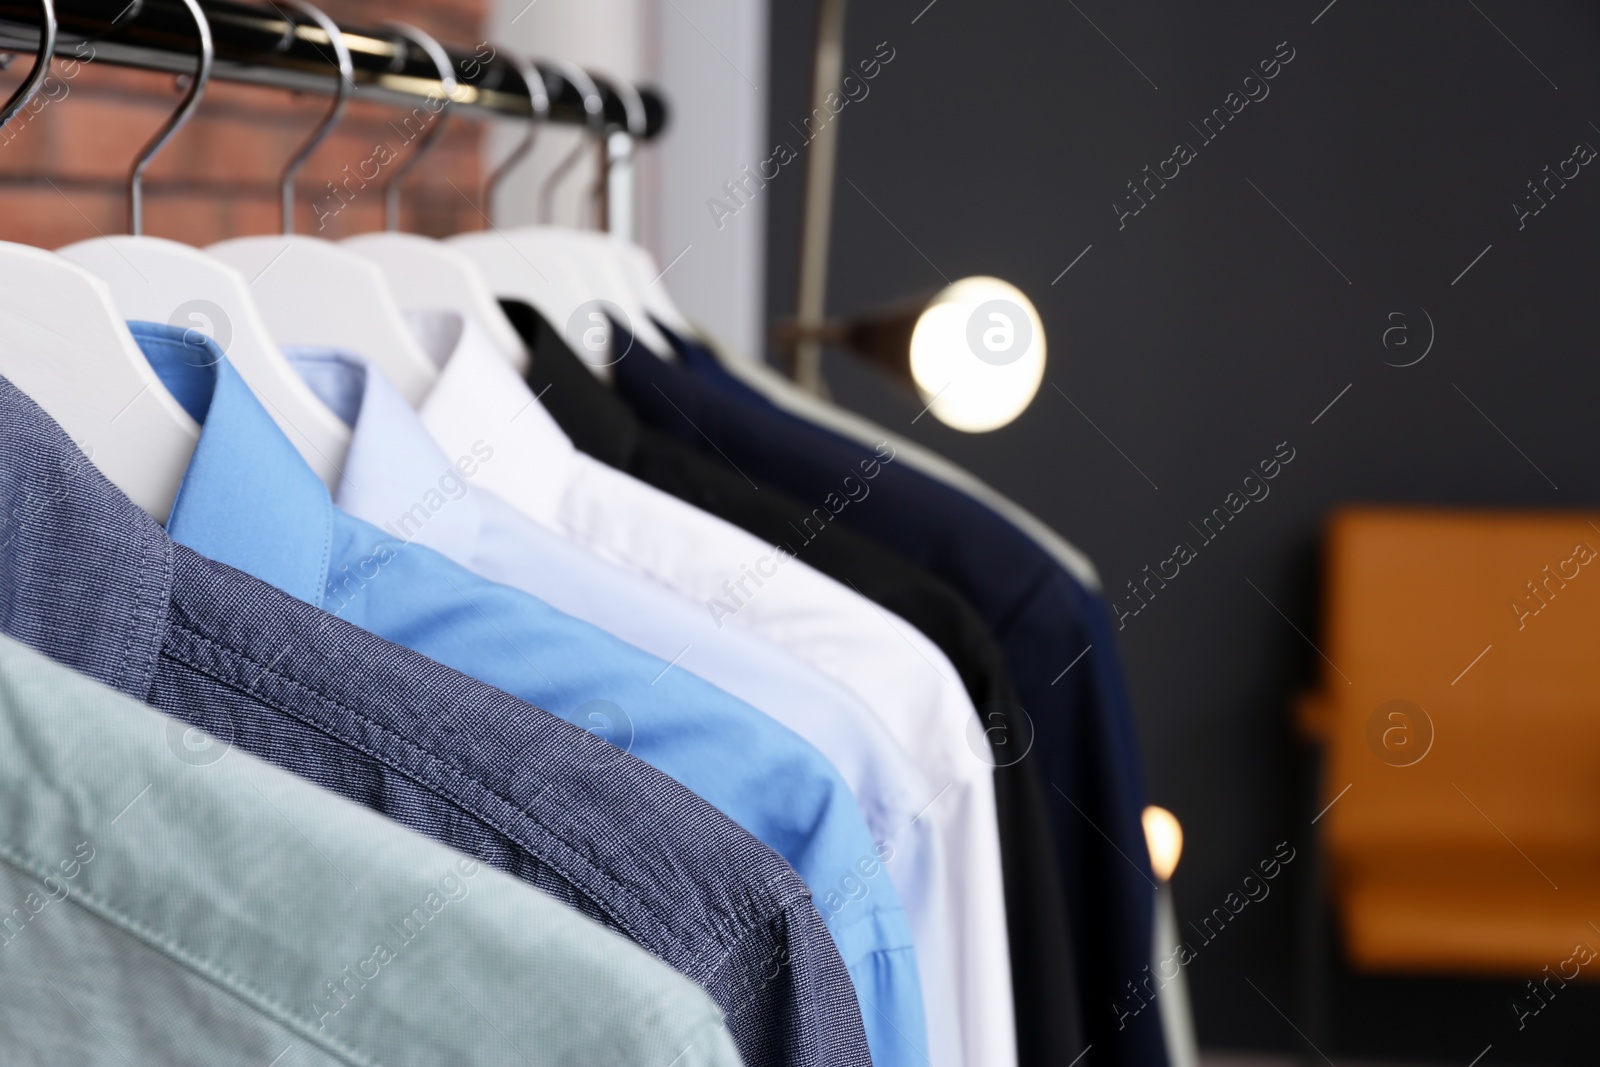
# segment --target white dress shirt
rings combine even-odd
[[[467,343],[451,353],[418,412],[439,445],[450,455],[468,454],[478,440],[492,443],[495,461],[481,465],[473,480],[524,515],[612,563],[654,581],[694,604],[718,628],[743,627],[777,644],[854,692],[901,747],[925,779],[927,795],[907,825],[926,822],[934,828],[946,859],[950,950],[956,982],[956,1011],[930,1001],[926,1010],[934,1067],[1008,1067],[1016,1062],[1015,1027],[992,768],[975,710],[954,667],[937,646],[909,624],[774,546],[579,452],[508,363],[488,349]],[[923,973],[924,994],[939,988],[940,977]]]
[[[959,1005],[944,845],[932,821],[915,817],[935,791],[859,696],[751,629],[717,625],[707,612],[668,589],[583,549],[517,511],[494,494],[474,485],[484,465],[511,461],[498,451],[470,450],[459,467],[434,441],[418,417],[372,366],[355,376],[347,369],[358,357],[289,348],[290,362],[323,399],[352,422],[352,442],[335,496],[339,507],[400,537],[426,546],[489,579],[524,590],[555,608],[593,625],[719,687],[773,717],[819,749],[849,784],[875,841],[885,847],[881,859],[906,911],[916,948],[926,1012],[954,1013]],[[835,884],[815,888],[818,909],[843,910],[871,884],[861,870],[841,870]],[[481,349],[498,359],[486,335],[470,322],[463,330],[418,333],[448,350]],[[404,519],[432,495],[441,503],[422,523]]]

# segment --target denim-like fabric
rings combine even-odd
[[[221,742],[0,635],[0,1040],[6,1064],[139,1063],[178,1067],[240,1064],[345,1067],[496,1063],[521,1050],[529,1067],[623,1063],[662,1067],[737,1067],[738,1057],[717,1009],[698,986],[612,931],[502,873]]]
[[[1038,740],[1032,757],[1040,760],[1067,886],[1084,1019],[1096,1062],[1158,1067],[1167,1059],[1156,1013],[1148,1013],[1119,1031],[1113,1005],[1151,960],[1153,888],[1140,816],[1144,802],[1142,772],[1133,720],[1107,607],[1026,534],[965,494],[903,464],[886,465],[869,498],[841,510],[839,521],[927,568],[964,594],[994,631]],[[806,499],[822,499],[837,488],[838,474],[872,452],[779,408],[722,369],[713,355],[691,342],[673,336],[682,364],[634,354],[612,368],[616,388],[646,423],[701,448],[715,447],[749,476]]]
[[[869,1056],[848,974],[799,877],[780,857],[672,779],[573,725],[380,638],[171,541],[156,523],[107,482],[50,418],[14,386],[0,379],[0,629],[47,656],[500,869],[505,870],[622,933],[704,987],[720,1007],[746,1064],[867,1064]],[[260,522],[279,502],[241,495],[237,522]]]
[[[702,680],[511,587],[485,580],[401,533],[415,521],[424,528],[460,520],[476,502],[458,491],[461,471],[494,461],[491,425],[461,469],[426,462],[415,497],[401,500],[385,531],[333,507],[328,492],[226,359],[195,360],[195,348],[175,326],[134,322],[129,328],[161,378],[207,405],[200,438],[166,527],[173,540],[270,582],[354,623],[583,726],[591,724],[601,735],[690,788],[787,859],[819,898],[867,861],[881,874],[871,835],[846,783],[817,749],[775,721]],[[922,1000],[910,927],[891,881],[875,878],[870,896],[832,914],[829,929],[852,977],[863,1012],[891,1022],[869,1030],[869,1046],[887,1066],[924,1060]],[[380,375],[366,372],[363,405],[404,407],[405,401]],[[272,511],[241,524],[238,516],[256,493],[272,496]],[[378,442],[357,438],[351,450],[379,447]]]
[[[670,668],[720,687],[697,695],[658,683],[660,734],[646,734],[636,713],[631,751],[721,806],[711,789],[719,786],[745,804],[723,810],[787,857],[781,841],[744,822],[740,811],[780,806],[788,819],[803,819],[810,842],[790,859],[807,882],[852,974],[875,1067],[926,1067],[928,1060],[924,1003],[929,950],[940,960],[939,944],[925,944],[924,908],[930,870],[918,812],[935,790],[918,775],[914,784],[902,781],[892,761],[905,759],[885,732],[872,736],[861,727],[876,724],[864,708],[851,708],[848,691],[737,627],[718,627],[705,609],[562,539],[459,475],[416,413],[380,372],[349,352],[293,347],[285,352],[298,373],[353,430],[334,502],[340,510],[370,523],[392,522],[445,481],[450,500],[420,525],[407,524],[407,537],[489,580],[509,585],[656,657],[649,669],[651,679]],[[694,722],[727,694],[738,697],[815,746],[849,787],[862,821],[844,807],[811,818],[799,778],[806,765],[764,759],[760,734],[747,743],[725,725],[697,732]],[[469,324],[448,363],[473,356],[503,364],[505,359]],[[682,694],[699,706],[694,718],[674,712],[669,698]],[[784,780],[785,790],[750,789],[754,774]],[[844,894],[858,884],[871,888],[870,895],[853,901]],[[585,669],[606,673],[602,658],[594,654]],[[881,892],[877,878],[887,872],[890,892]],[[729,768],[726,756],[736,750],[740,767]],[[756,683],[752,693],[737,684],[745,677]],[[809,880],[820,873],[833,881],[819,885]],[[686,765],[696,782],[674,769]]]

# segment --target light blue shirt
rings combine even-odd
[[[939,790],[912,762],[871,710],[850,690],[777,644],[744,627],[719,624],[705,607],[596,555],[524,515],[461,471],[503,459],[471,457],[455,467],[399,392],[357,356],[334,350],[300,347],[285,350],[300,377],[352,428],[352,438],[335,494],[336,506],[397,536],[435,550],[484,577],[513,586],[704,679],[770,715],[817,747],[850,785],[908,915],[916,950],[926,1014],[958,1012],[960,1001],[947,931],[951,925],[947,861],[933,820],[918,817]],[[822,915],[847,909],[872,880],[858,870],[827,888],[817,888],[815,902]]]
[[[179,328],[130,322],[134,336],[162,380],[203,429],[173,508],[167,530],[175,540],[347,620],[596,732],[694,790],[790,862],[819,900],[842,881],[866,886],[857,899],[825,919],[855,984],[874,1060],[881,1064],[918,1064],[926,1057],[923,1008],[909,924],[850,789],[824,757],[793,732],[706,682],[517,590],[482,579],[436,552],[335,510],[328,492],[217,349],[200,358]],[[452,480],[493,456],[461,457],[461,466],[442,471],[408,514],[425,524],[457,521]]]

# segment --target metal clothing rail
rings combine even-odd
[[[215,50],[213,79],[333,96],[338,80],[327,33],[292,7],[203,0],[200,5],[209,22]],[[56,56],[82,59],[92,46],[94,61],[183,75],[195,70],[196,43],[193,19],[179,0],[58,0]],[[423,49],[392,30],[340,26],[353,61],[353,98],[411,106],[443,95],[436,65]],[[469,47],[444,46],[458,81],[451,97],[455,113],[531,119],[535,110],[515,62],[493,51],[492,41]],[[602,98],[605,129],[650,139],[665,127],[667,116],[665,100],[653,89],[621,86],[603,77],[592,78]],[[561,72],[559,63],[537,65],[551,102],[546,121],[572,125],[590,125],[583,89]],[[0,51],[35,53],[39,40],[37,0],[0,0]],[[643,107],[643,124],[636,110],[630,117],[630,105]]]

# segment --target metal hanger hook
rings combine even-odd
[[[625,80],[611,78],[612,86],[623,105],[626,127],[606,132],[594,188],[594,196],[602,228],[609,228],[612,221],[612,211],[610,182],[614,168],[630,166],[636,145],[648,130],[648,117],[641,95],[635,86]]]
[[[188,90],[178,108],[139,153],[132,166],[128,182],[129,232],[136,236],[142,235],[143,174],[157,153],[189,119],[197,108],[211,77],[214,49],[209,23],[197,0],[182,0],[194,22],[198,40],[198,62]]]
[[[27,77],[16,89],[0,110],[0,131],[36,95],[49,73],[57,36],[57,22],[54,9],[53,0],[40,0],[40,36],[34,64]]]
[[[594,80],[581,68],[569,62],[556,60],[548,62],[571,84],[578,88],[582,95],[587,119],[586,126],[587,132],[602,137],[605,131],[604,98]],[[586,146],[581,137],[572,150],[549,172],[541,183],[537,195],[539,208],[538,221],[549,222],[552,217],[552,202],[555,188],[576,164]]]
[[[482,210],[486,218],[492,215],[493,195],[512,169],[526,157],[533,147],[541,126],[549,116],[550,104],[547,88],[542,75],[533,62],[527,58],[506,53],[507,57],[522,78],[529,94],[532,112],[524,136],[512,151],[487,177],[481,195]]]
[[[384,187],[386,230],[398,232],[400,220],[400,186],[404,178],[421,160],[437,141],[445,126],[449,106],[458,87],[450,58],[438,41],[423,31],[409,24],[390,22],[387,27],[423,50],[436,67],[444,103],[436,114],[434,123],[422,136],[409,156],[394,169]]]
[[[332,104],[315,130],[311,133],[285,165],[280,178],[282,213],[282,233],[286,235],[294,233],[294,181],[297,174],[316,148],[340,121],[353,81],[353,63],[349,49],[337,24],[321,10],[306,0],[274,0],[287,4],[314,21],[327,37],[335,54],[334,61],[339,77]],[[297,34],[299,27],[291,25],[291,35]]]
[[[646,135],[648,128],[648,115],[641,95],[636,87],[629,82],[612,78],[613,87],[623,102],[626,115],[626,133],[637,141]]]

